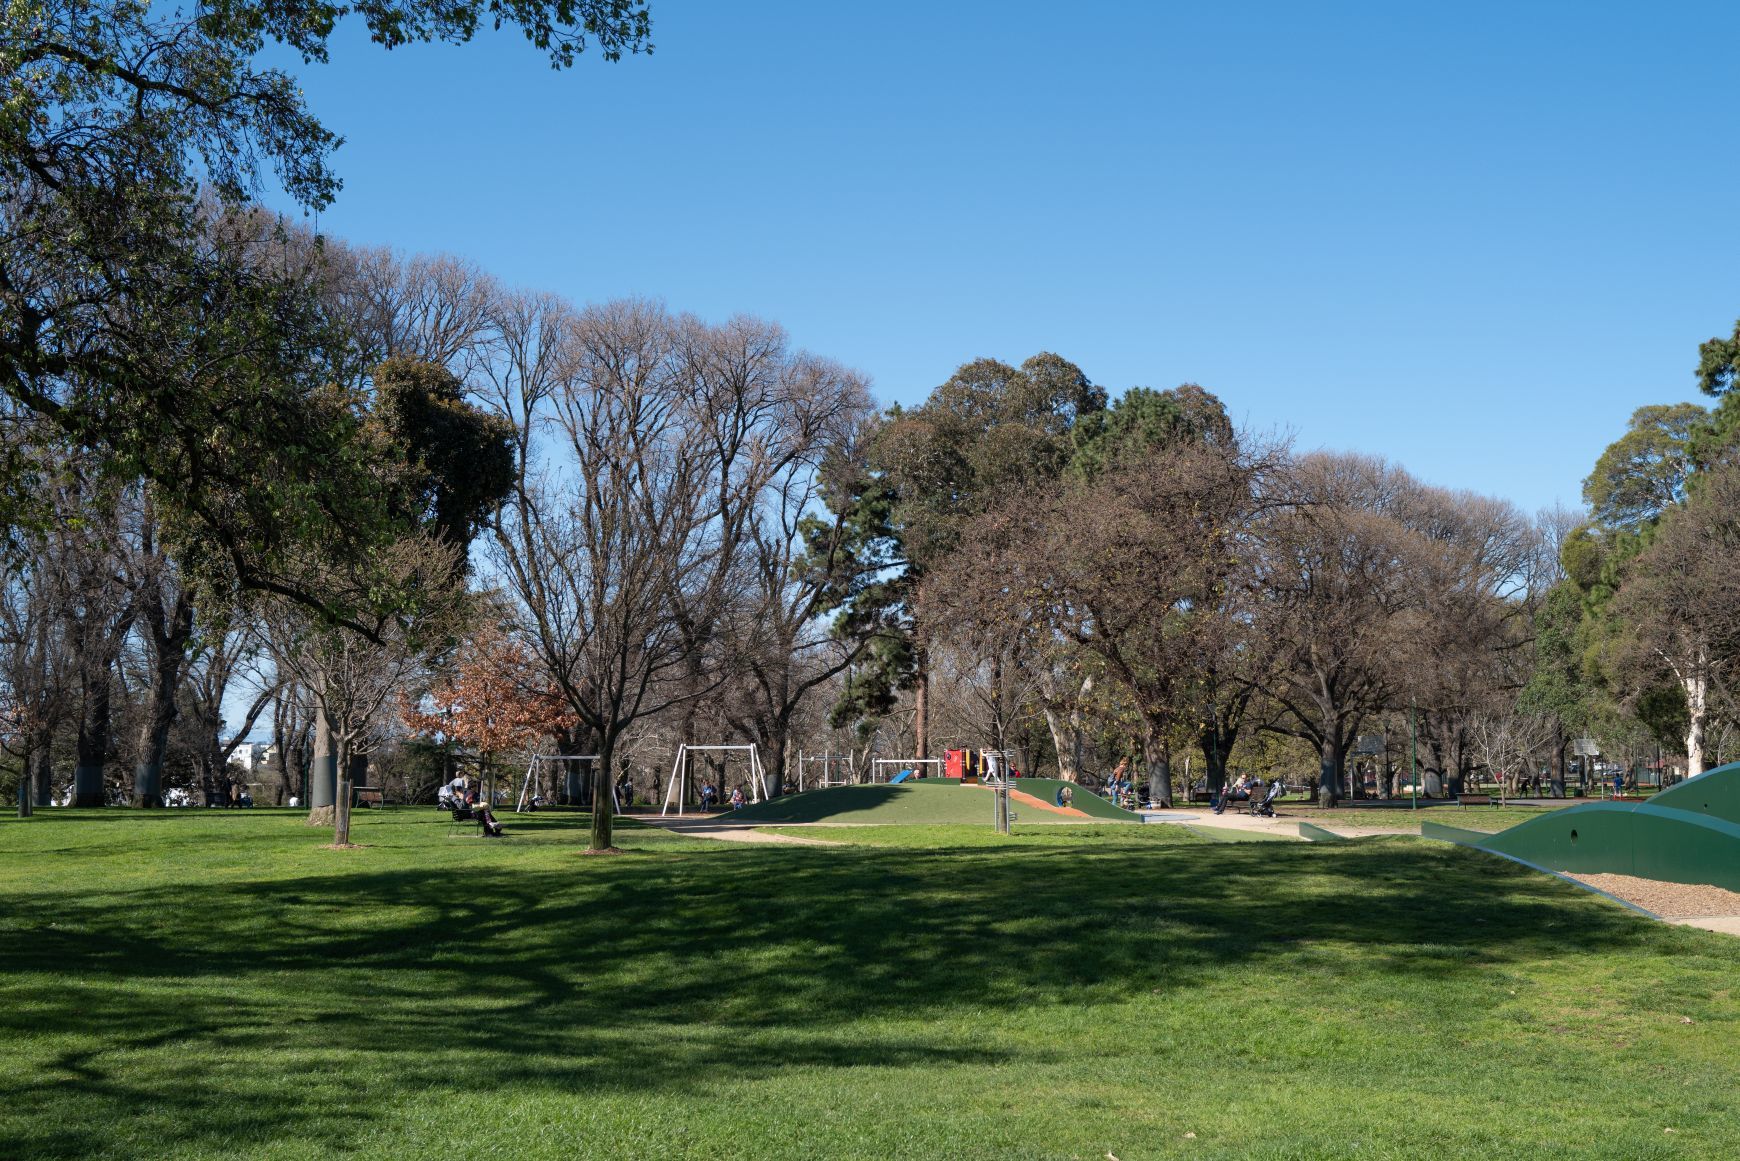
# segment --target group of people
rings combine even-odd
[[[1130,762],[1128,757],[1120,760],[1107,780],[1105,786],[1107,797],[1116,805],[1131,809],[1136,805],[1136,786],[1130,776]]]
[[[700,790],[701,804],[704,810],[713,810],[719,807],[721,791],[717,786],[710,782],[703,785]],[[741,784],[733,789],[729,799],[730,809],[737,810],[743,807],[748,803]]]
[[[438,789],[438,806],[451,810],[454,821],[476,821],[481,825],[483,837],[502,837],[504,831],[487,804],[480,801],[477,786],[461,773]]]
[[[1218,815],[1224,813],[1229,803],[1250,803],[1250,813],[1274,817],[1274,804],[1285,789],[1284,782],[1279,777],[1266,783],[1247,774],[1241,774],[1238,778],[1224,785],[1220,793],[1214,800],[1212,812]]]

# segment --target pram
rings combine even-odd
[[[1273,805],[1285,790],[1285,783],[1278,778],[1271,781],[1263,797],[1260,801],[1253,800],[1251,811],[1252,816],[1275,817],[1276,813]]]

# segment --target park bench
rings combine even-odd
[[[357,787],[354,791],[354,800],[357,805],[371,807],[379,809],[385,806],[384,794],[382,788],[370,787]]]
[[[1460,794],[1458,798],[1458,804],[1463,806],[1476,805],[1494,805],[1495,801],[1491,795],[1485,794]]]

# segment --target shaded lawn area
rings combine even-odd
[[[442,815],[405,811],[357,819],[358,852],[319,850],[327,835],[278,812],[55,812],[0,827],[0,1157],[622,1157],[861,1158],[1430,1157],[1726,1157],[1740,1153],[1734,1110],[1737,941],[1656,923],[1502,860],[1417,838],[1338,844],[1216,844],[1160,827],[1093,827],[968,846],[946,828],[903,827],[907,840],[821,848],[714,843],[624,826],[625,857],[583,857],[584,815],[509,816],[510,840],[449,839]]]

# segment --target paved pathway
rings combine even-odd
[[[1277,838],[1300,840],[1298,825],[1301,821],[1312,821],[1308,816],[1285,814],[1273,818],[1229,811],[1217,816],[1208,808],[1197,810],[1143,812],[1145,821],[1151,824],[1164,824],[1265,834]],[[1372,826],[1353,826],[1337,823],[1323,827],[1345,837],[1366,837],[1418,834],[1414,830]]]

